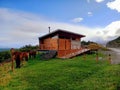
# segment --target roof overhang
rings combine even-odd
[[[39,37],[39,40],[43,39],[57,35],[61,34],[60,33],[64,36],[70,35],[68,36],[73,37],[75,37],[73,36],[81,38],[86,36],[81,34],[80,34],[68,31],[59,29],[56,30],[47,34],[43,36]]]

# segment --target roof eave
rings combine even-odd
[[[42,39],[43,39],[51,34],[53,34],[59,32],[59,31],[68,33],[80,36],[82,38],[87,36],[83,35],[72,32],[65,30],[58,29],[54,31],[47,34],[40,37],[39,36],[39,40]]]

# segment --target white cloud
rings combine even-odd
[[[109,36],[110,37],[112,37],[111,39],[115,37],[119,35],[120,35],[119,31],[120,29],[120,21],[117,21],[113,22],[104,28],[91,28],[84,26],[71,24],[58,22],[55,22],[47,20],[44,18],[43,17],[28,13],[16,11],[13,11],[9,9],[4,8],[0,8],[0,32],[1,30],[0,37],[1,35],[0,40],[0,46],[17,47],[19,47],[28,44],[39,44],[38,40],[38,36],[39,37],[48,33],[48,26],[52,27],[51,28],[51,31],[58,29],[62,29],[71,31],[77,33],[86,35],[86,37],[82,39],[87,40],[89,40],[101,42],[105,41],[110,40]]]
[[[120,27],[120,21],[115,21],[113,22],[104,28],[104,33],[105,31],[104,35],[105,33],[104,38],[105,40],[109,40],[109,37],[115,38],[114,37],[120,36],[120,31],[119,33]]]
[[[94,14],[91,12],[86,13],[89,15],[87,16],[92,16]]]
[[[90,3],[90,0],[87,0],[88,3]]]
[[[118,10],[116,11],[120,12],[120,0],[115,0],[111,2],[106,3],[108,4],[107,5],[109,8],[113,10]]]
[[[78,18],[74,18],[72,21],[72,22],[77,23],[81,22],[83,19],[84,18],[79,17]]]
[[[100,3],[104,1],[105,0],[94,0],[98,3]]]
[[[120,21],[115,21],[111,23],[104,28],[103,28],[100,30],[96,31],[96,35],[98,36],[95,36],[97,40],[96,41],[103,43],[105,43],[109,41],[110,40],[114,39],[119,36],[120,36],[120,28],[119,24],[120,26]]]

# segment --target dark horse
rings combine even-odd
[[[26,52],[21,52],[15,51],[13,48],[9,51],[11,51],[11,54],[13,58],[16,62],[16,68],[20,68],[21,61],[25,60],[28,61],[28,56],[30,55]]]
[[[29,56],[30,58],[34,57],[35,59],[37,52],[35,51],[31,51],[29,52]]]

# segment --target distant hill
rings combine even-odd
[[[120,35],[119,37],[113,40],[108,42],[106,46],[108,47],[115,48],[120,48]]]
[[[10,50],[10,48],[0,48],[0,52]]]

